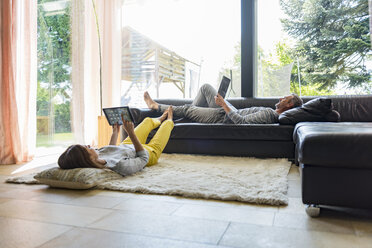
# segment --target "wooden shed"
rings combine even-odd
[[[159,88],[162,83],[172,83],[181,91],[184,98],[186,93],[185,85],[186,71],[186,62],[189,62],[200,67],[201,66],[184,58],[172,51],[155,42],[149,38],[130,27],[127,26],[122,29],[123,46],[122,67],[122,79],[133,82],[124,95],[124,98],[133,87],[144,89],[148,88],[149,84],[154,81],[156,85],[157,97],[159,97]]]

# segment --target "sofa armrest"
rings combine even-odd
[[[168,105],[179,106],[187,104],[191,104],[192,103],[192,99],[172,99],[168,98],[170,99],[154,99],[154,101],[160,104],[166,104]]]
[[[155,117],[159,117],[161,114],[161,112],[158,112],[158,111],[146,108],[130,108],[132,115],[133,116],[135,125],[137,125],[143,121],[146,117],[154,118]]]

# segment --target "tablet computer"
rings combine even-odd
[[[125,121],[126,120],[134,123],[134,119],[128,106],[121,106],[123,107],[104,108],[103,107],[103,111],[108,121],[109,125],[113,125],[117,123],[120,125],[124,124],[123,123],[121,117],[122,114]]]
[[[225,98],[229,85],[231,80],[228,78],[224,76],[223,76],[218,92],[223,98]]]

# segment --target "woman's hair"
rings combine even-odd
[[[61,169],[85,168],[95,168],[97,167],[90,158],[90,156],[85,147],[81,145],[77,144],[78,145],[72,145],[67,148],[66,151],[61,154],[58,160],[58,164]]]

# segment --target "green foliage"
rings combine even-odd
[[[266,67],[269,67],[277,69],[289,64],[293,63],[291,74],[290,92],[295,93],[299,95],[306,96],[329,95],[333,95],[336,93],[329,87],[324,87],[321,82],[309,82],[305,81],[301,78],[301,93],[299,86],[298,69],[293,50],[285,41],[280,41],[275,46],[275,55],[270,54],[268,61],[263,60],[265,64],[266,62]],[[300,76],[302,78],[302,71]]]
[[[71,43],[70,38],[71,32],[70,9],[71,9],[69,0],[66,7],[62,12],[53,13],[44,11],[44,3],[50,2],[50,0],[38,0],[38,17],[37,21],[38,25],[37,35],[38,75],[37,100],[37,116],[49,116],[49,127],[54,128],[53,132],[66,132],[71,131],[70,119],[71,83],[70,79],[71,73]],[[54,99],[62,99],[62,102],[56,103]]]
[[[48,15],[44,10],[42,3],[49,2],[45,0],[38,0],[38,32],[37,36],[38,40],[38,80],[51,83],[51,78],[53,81],[52,86],[57,92],[63,90],[69,89],[71,88],[70,84],[65,83],[70,81],[71,64],[70,60],[71,46],[70,38],[71,32],[70,23],[71,25],[70,16],[70,9],[69,2],[67,2],[68,5],[63,14]]]
[[[230,69],[232,72],[232,82],[234,86],[233,87],[235,88],[234,91],[229,91],[228,95],[229,97],[233,97],[240,96],[240,90],[236,90],[237,86],[241,84],[241,42],[237,42],[239,43],[235,45],[235,53],[232,59],[229,64],[231,65],[227,66],[226,66],[220,69],[219,75],[219,79],[221,79],[223,75],[224,76],[230,77]]]
[[[292,93],[296,93],[297,95],[306,96],[310,96],[329,95],[336,95],[334,94],[336,93],[331,90],[323,88],[321,83],[316,83],[312,84],[304,85],[301,86],[301,91],[300,93],[299,85],[292,82],[291,81],[290,90]]]
[[[68,100],[66,103],[62,104],[55,105],[55,132],[58,133],[62,133],[71,132],[70,117],[70,103]]]
[[[49,106],[49,94],[48,90],[40,86],[40,82],[38,80],[37,85],[37,116],[48,116]]]
[[[301,68],[301,74],[305,84],[313,84],[322,89],[334,87],[339,82],[348,84],[351,87],[358,87],[364,84],[370,85],[371,79],[371,72],[367,70],[366,63],[371,45],[369,25],[368,0],[281,0],[280,3],[283,10],[288,17],[281,20],[285,31],[298,41],[294,53],[300,60]]]

